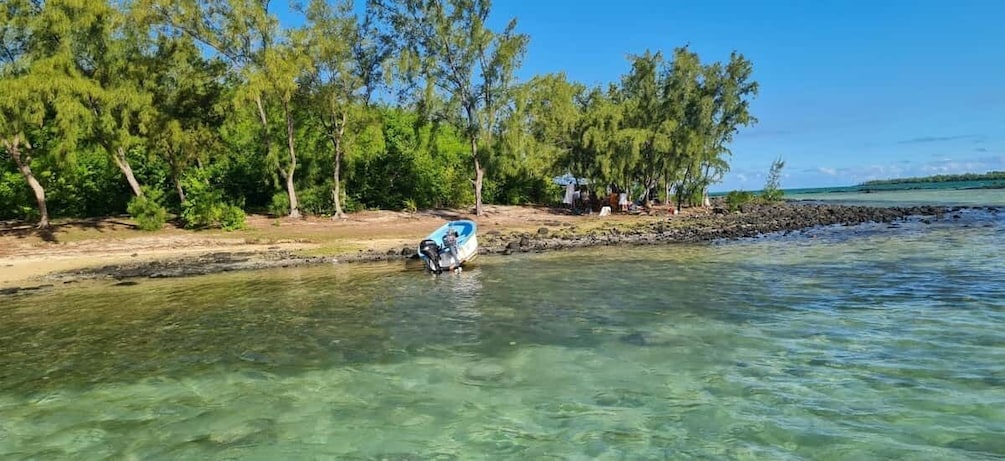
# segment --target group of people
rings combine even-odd
[[[589,195],[589,191],[585,189],[581,190],[571,183],[566,185],[565,192],[562,203],[569,208],[574,210],[582,208],[592,208]],[[613,191],[609,197],[609,204],[612,209],[616,209],[622,212],[626,212],[630,210],[632,204],[626,191]]]
[[[589,191],[585,189],[581,190],[570,183],[566,187],[562,203],[569,208],[574,210],[586,207],[588,209],[590,201]]]

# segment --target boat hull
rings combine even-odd
[[[477,226],[472,220],[457,220],[448,222],[428,235],[418,249],[418,253],[422,259],[427,270],[436,271],[437,265],[432,263],[429,248],[424,248],[424,244],[431,241],[437,244],[436,250],[438,267],[442,270],[447,270],[452,267],[461,267],[475,259],[478,255]],[[443,246],[443,239],[451,229],[457,231],[456,254]]]

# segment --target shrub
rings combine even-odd
[[[403,211],[410,213],[415,213],[418,208],[416,201],[412,198],[404,199],[403,207]]]
[[[242,229],[246,227],[246,215],[243,209],[236,205],[231,205],[222,206],[220,221],[220,225],[223,230],[228,231],[232,231]]]
[[[269,213],[275,217],[280,217],[287,216],[290,211],[290,204],[288,195],[285,191],[281,191],[274,194],[269,206]]]
[[[186,199],[182,206],[181,216],[186,228],[195,229],[219,226],[223,229],[229,231],[244,228],[246,215],[242,208],[237,205],[226,203],[222,196],[222,192],[213,188],[208,181],[210,173],[201,169],[196,169],[182,180],[182,187],[186,192]]]
[[[300,211],[304,213],[317,216],[330,215],[334,215],[334,205],[330,183],[312,186],[298,191],[298,200]],[[287,208],[282,214],[288,214],[288,199],[287,202]]]
[[[742,205],[749,203],[754,200],[755,197],[753,193],[749,191],[730,191],[725,197],[725,202],[729,211],[734,212],[739,210]]]
[[[133,197],[128,204],[127,209],[130,216],[136,221],[139,228],[145,231],[153,231],[160,230],[166,222],[167,215],[167,211],[161,204],[163,193],[157,189],[144,189],[144,196]]]

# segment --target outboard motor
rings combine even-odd
[[[439,253],[440,247],[434,240],[426,239],[421,242],[419,247],[421,252],[426,258],[426,266],[428,271],[438,274],[442,272],[439,262],[440,258]]]

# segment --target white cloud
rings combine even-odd
[[[941,155],[936,158],[923,161],[890,159],[889,163],[885,163],[848,167],[809,167],[790,170],[788,165],[783,173],[782,188],[826,187],[855,185],[870,180],[928,176],[939,174],[983,173],[989,171],[1005,171],[1005,154],[992,156],[976,157],[961,156],[956,157]],[[752,169],[739,169],[729,172],[723,182],[713,186],[712,190],[759,190],[763,185],[766,171]]]

